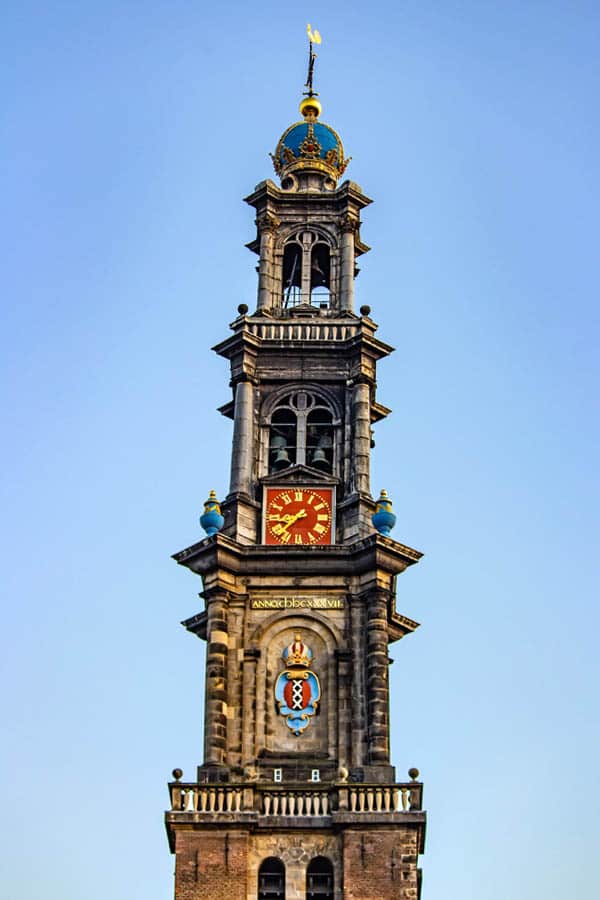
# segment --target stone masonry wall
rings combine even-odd
[[[320,832],[297,832],[292,833],[288,831],[268,834],[256,834],[251,839],[249,855],[249,867],[247,900],[257,900],[257,892],[258,872],[261,862],[268,857],[276,857],[284,863],[286,878],[286,900],[306,900],[306,871],[309,863],[315,856],[326,856],[332,863],[334,868],[335,900],[342,900],[344,895],[341,889],[341,840],[339,836]]]

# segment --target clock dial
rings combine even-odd
[[[265,507],[265,544],[282,544],[299,546],[332,543],[332,525],[333,519],[332,506],[333,490],[322,488],[317,489],[293,486],[286,488],[267,488]]]

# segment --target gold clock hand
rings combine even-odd
[[[290,515],[287,523],[283,526],[282,530],[286,530],[298,520],[298,519],[306,517],[306,511],[303,509],[294,515]]]

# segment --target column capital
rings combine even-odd
[[[281,225],[281,220],[273,213],[269,211],[265,211],[256,217],[256,225],[261,233],[270,232],[274,232]]]
[[[358,230],[360,223],[359,217],[350,213],[346,213],[341,217],[340,225],[342,232],[346,233],[350,233],[354,234]]]

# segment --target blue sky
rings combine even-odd
[[[190,777],[201,760],[203,647],[177,624],[200,609],[200,583],[168,557],[201,537],[197,518],[208,489],[227,491],[230,424],[215,411],[230,398],[226,365],[208,349],[227,334],[239,302],[255,303],[255,260],[243,246],[253,235],[252,212],[240,200],[273,172],[267,154],[296,115],[305,67],[304,25],[310,20],[324,35],[316,72],[326,120],[339,131],[353,160],[347,172],[376,202],[364,212],[363,238],[374,250],[362,259],[356,299],[371,306],[382,338],[398,348],[379,370],[379,398],[395,412],[377,427],[372,489],[391,492],[399,520],[393,536],[427,555],[399,580],[398,608],[424,626],[392,649],[393,755],[400,777],[413,764],[421,769],[429,817],[423,900],[552,900],[598,894],[598,438],[598,116],[600,9],[593,2],[329,3],[322,8],[232,3],[218,9],[188,2],[19,2],[4,10],[2,133],[2,387],[6,422],[2,444],[4,648],[2,873],[0,891],[7,900],[143,900],[171,897],[173,865],[161,825],[169,773],[176,764]]]

